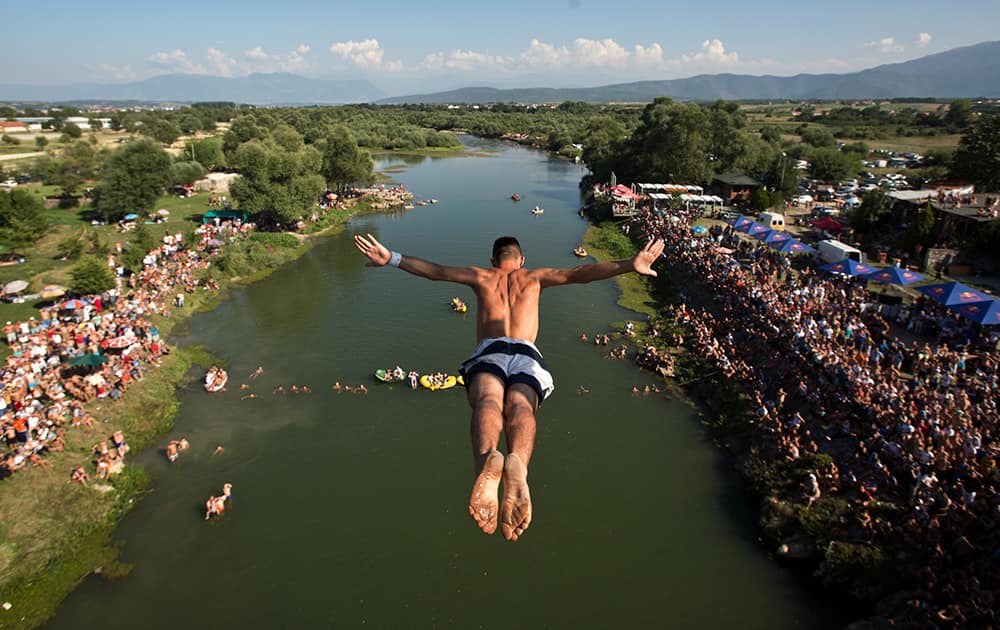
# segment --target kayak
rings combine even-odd
[[[447,389],[454,387],[456,385],[457,381],[456,377],[448,375],[445,379],[444,384],[439,386],[431,383],[430,375],[422,375],[419,380],[420,384],[425,388],[433,391]]]
[[[377,369],[374,373],[375,378],[380,381],[388,383],[402,382],[406,379],[406,375],[394,376],[390,371],[383,369]]]
[[[224,389],[228,380],[228,374],[223,371],[220,376],[218,376],[210,383],[206,382],[204,385],[205,390],[210,393],[218,393]]]

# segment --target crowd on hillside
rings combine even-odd
[[[893,570],[907,576],[908,598],[888,613],[894,621],[931,627],[937,625],[994,626],[996,597],[1000,594],[1000,446],[998,430],[1000,331],[973,324],[933,302],[921,298],[908,308],[882,309],[862,281],[816,272],[811,260],[792,260],[759,243],[740,237],[729,227],[702,238],[693,237],[689,220],[671,221],[656,213],[644,213],[627,224],[626,232],[663,236],[668,243],[667,260],[695,277],[714,294],[703,309],[680,303],[669,308],[668,316],[686,330],[674,340],[709,361],[728,378],[740,382],[753,402],[753,426],[766,458],[793,461],[820,453],[808,461],[824,462],[806,474],[795,492],[785,498],[819,510],[827,496],[849,501],[852,520],[839,525],[838,537],[885,553]]]
[[[67,428],[79,427],[88,434],[100,431],[94,419],[86,410],[84,404],[99,399],[118,400],[131,383],[142,379],[146,370],[169,351],[160,338],[159,331],[149,318],[154,314],[170,317],[171,309],[184,305],[184,295],[215,287],[214,282],[203,280],[203,271],[210,265],[210,258],[221,245],[254,229],[253,224],[236,221],[210,223],[197,228],[195,243],[185,243],[182,234],[169,234],[143,258],[143,270],[128,275],[119,260],[123,249],[117,246],[106,262],[116,277],[116,286],[104,293],[56,303],[40,310],[40,317],[20,322],[7,322],[3,330],[11,352],[0,370],[0,432],[5,448],[0,460],[0,478],[5,478],[27,466],[46,466],[45,453],[63,450]],[[94,445],[95,474],[106,479],[116,461],[125,456],[124,437],[116,430],[108,438]],[[73,469],[70,479],[84,484],[90,475],[86,470]]]

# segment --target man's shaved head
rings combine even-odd
[[[519,243],[515,237],[509,236],[504,236],[499,238],[494,242],[492,252],[492,260],[497,264],[506,259],[519,258],[523,255]]]

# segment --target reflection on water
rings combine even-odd
[[[357,218],[344,233],[329,237],[298,261],[192,319],[179,343],[202,343],[228,362],[231,391],[211,397],[195,386],[181,393],[182,408],[170,438],[186,435],[193,447],[171,466],[153,448],[136,457],[156,478],[156,490],[126,518],[117,535],[134,573],[115,584],[90,577],[61,607],[51,628],[79,628],[83,619],[107,628],[176,628],[178,621],[198,627],[344,627],[815,628],[831,617],[755,546],[753,523],[736,480],[688,407],[654,396],[631,396],[630,389],[652,381],[626,362],[608,361],[599,347],[579,342],[580,333],[610,332],[607,322],[625,320],[611,282],[555,289],[542,296],[539,345],[556,377],[557,389],[541,411],[531,475],[535,520],[516,544],[482,535],[466,513],[472,475],[466,402],[461,388],[436,393],[374,383],[371,372],[380,367],[452,372],[474,347],[474,317],[453,314],[447,303],[455,294],[471,304],[475,298],[466,287],[422,281],[393,268],[367,269],[351,243],[352,233],[369,231],[396,250],[450,264],[488,264],[490,244],[498,234],[517,235],[532,266],[570,266],[586,224],[577,217],[579,167],[515,146],[472,139],[471,146],[496,150],[489,159],[416,160],[397,178],[419,197],[442,200],[395,217],[372,215]],[[234,483],[233,503],[218,522],[201,522],[200,506],[226,482]],[[334,392],[332,383],[368,385],[369,395]],[[309,385],[311,394],[272,394],[276,386]],[[248,382],[259,398],[241,401],[240,382]],[[244,380],[259,365],[266,371],[253,382]],[[536,204],[547,208],[538,218],[528,212]],[[508,198],[515,189],[525,198],[519,205]],[[211,456],[217,443],[225,446],[224,455]]]

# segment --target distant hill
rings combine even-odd
[[[330,80],[312,79],[288,73],[255,74],[234,78],[176,74],[159,76],[136,82],[113,84],[79,84],[58,86],[0,85],[0,101],[28,101],[57,102],[95,100],[171,102],[225,101],[263,105],[377,102],[384,104],[419,103],[560,102],[570,100],[597,102],[648,102],[658,96],[669,96],[679,100],[833,100],[871,98],[942,97],[1000,97],[1000,42],[987,42],[849,74],[801,74],[789,77],[726,74],[700,75],[683,79],[636,82],[585,88],[515,88],[469,87],[438,93],[387,98],[377,87],[364,80]]]
[[[57,86],[17,85],[0,85],[0,101],[31,101],[54,102],[93,100],[165,101],[172,102],[225,101],[263,105],[294,104],[338,104],[376,101],[386,95],[369,82],[361,80],[329,80],[311,79],[288,73],[257,73],[233,78],[181,74],[163,75],[136,82],[113,84],[80,84]]]
[[[943,52],[900,63],[884,65],[854,73],[840,74],[801,74],[789,77],[726,74],[704,75],[672,80],[635,82],[587,88],[536,88],[498,89],[486,87],[471,87],[431,94],[394,97],[381,100],[380,104],[425,103],[429,104],[511,102],[534,103],[572,100],[594,102],[648,102],[661,95],[680,100],[710,101],[719,99],[732,100],[835,100],[868,98],[949,97],[1000,97],[1000,42],[987,42]]]

